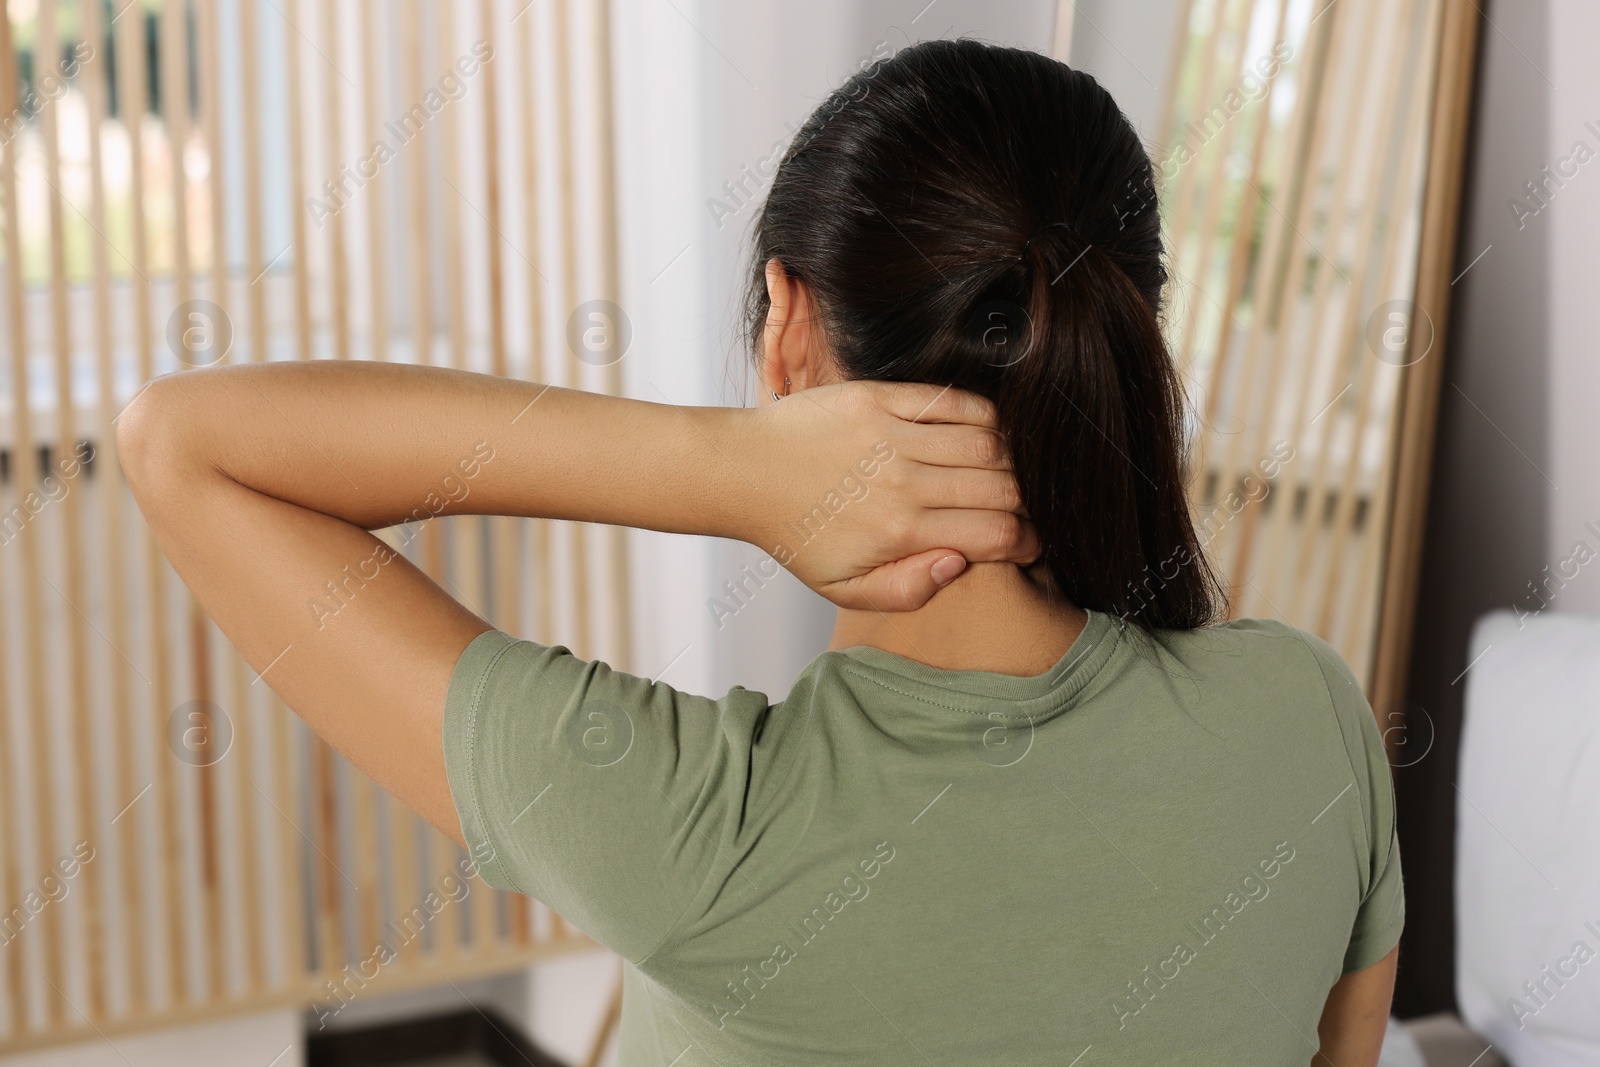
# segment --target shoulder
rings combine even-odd
[[[1273,685],[1303,685],[1314,691],[1359,689],[1359,684],[1346,662],[1327,641],[1312,632],[1275,619],[1240,618],[1188,631],[1158,631],[1157,641],[1187,666],[1210,665],[1212,674],[1230,663],[1241,675]]]
[[[1247,625],[1243,629],[1275,640],[1284,655],[1298,661],[1302,674],[1319,682],[1323,704],[1342,742],[1343,749],[1369,821],[1392,819],[1392,789],[1384,731],[1374,712],[1362,684],[1343,656],[1325,639],[1310,631],[1275,620],[1239,620]]]
[[[1306,676],[1318,680],[1326,694],[1326,699],[1347,740],[1347,747],[1366,726],[1373,726],[1372,713],[1361,683],[1343,656],[1326,640],[1314,632],[1276,620],[1251,619],[1238,621],[1249,624],[1248,630],[1276,643],[1273,650],[1290,662],[1297,663]]]
[[[1188,631],[1158,631],[1153,637],[1170,672],[1195,679],[1218,715],[1245,716],[1257,729],[1271,722],[1300,722],[1304,728],[1339,733],[1346,753],[1352,760],[1363,757],[1377,731],[1362,685],[1342,655],[1327,641],[1311,631],[1275,619],[1243,618]]]
[[[1360,681],[1342,655],[1325,639],[1312,631],[1279,620],[1249,618],[1230,621],[1213,628],[1228,632],[1251,653],[1255,668],[1280,677],[1293,676],[1314,691],[1325,694],[1324,700],[1345,728],[1359,724],[1360,718],[1372,718]]]

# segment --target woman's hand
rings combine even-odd
[[[1025,516],[991,402],[970,392],[921,384],[853,381],[808,389],[748,414],[742,451],[758,462],[761,473],[749,529],[738,535],[764,549],[811,588],[841,607],[898,611],[918,609],[971,562],[1010,561],[1027,565],[1041,554],[1037,536]]]

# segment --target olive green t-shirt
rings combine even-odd
[[[626,1067],[770,1065],[1274,1065],[1310,1062],[1326,994],[1341,974],[1377,963],[1396,945],[1404,915],[1390,773],[1375,720],[1350,669],[1322,639],[1278,622],[1245,619],[1195,631],[1146,631],[1097,612],[1054,669],[1035,677],[939,670],[872,647],[824,653],[808,666],[782,704],[739,687],[715,701],[491,630],[463,652],[450,684],[443,732],[449,781],[466,837],[487,884],[537,897],[626,961],[620,1062]]]

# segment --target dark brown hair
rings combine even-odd
[[[810,116],[785,154],[755,228],[746,310],[747,339],[757,352],[768,308],[763,265],[774,256],[811,290],[831,349],[845,377],[949,384],[985,395],[996,403],[1025,505],[1044,545],[1043,559],[1057,587],[1077,605],[1125,617],[1148,628],[1195,629],[1219,617],[1224,595],[1197,542],[1186,496],[1183,392],[1158,322],[1166,274],[1150,157],[1113,99],[1092,77],[1040,54],[965,40],[917,43],[855,74]]]

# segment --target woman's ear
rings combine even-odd
[[[804,282],[789,275],[781,260],[775,257],[766,262],[765,275],[769,305],[761,352],[761,376],[764,388],[763,400],[775,393],[781,396],[822,383],[825,378],[826,365],[825,347],[815,313],[815,304],[809,289]]]

